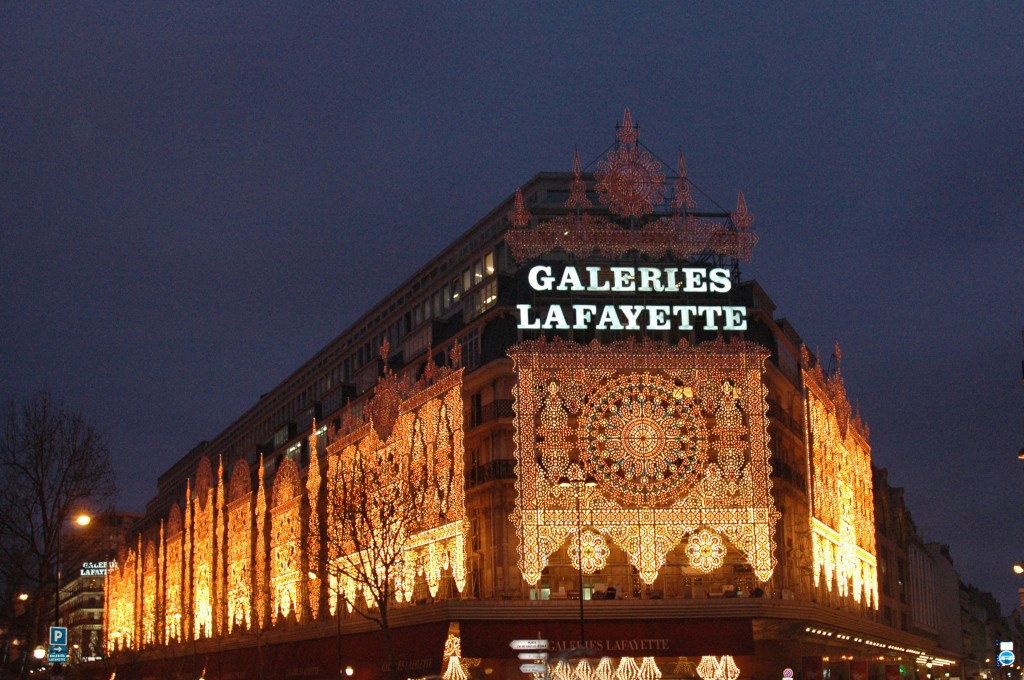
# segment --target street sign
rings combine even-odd
[[[546,650],[549,648],[549,644],[548,640],[542,639],[522,639],[510,641],[510,647],[514,650]]]
[[[525,663],[520,665],[520,671],[524,673],[545,673],[547,669],[546,665],[542,663]]]
[[[997,661],[999,666],[1010,666],[1014,664],[1015,660],[1015,655],[1013,651],[1005,650],[1001,651],[997,657]]]
[[[49,629],[49,645],[67,645],[68,637],[68,631],[67,627],[57,626],[51,626]]]
[[[548,656],[548,652],[544,651],[529,651],[525,652],[520,652],[517,657],[521,660],[542,662],[547,660]]]
[[[58,645],[52,644],[48,646],[47,661],[52,664],[59,663],[67,663],[67,645]]]

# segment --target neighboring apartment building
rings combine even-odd
[[[210,680],[264,671],[282,677],[333,677],[347,665],[360,677],[381,677],[386,660],[371,625],[336,604],[340,593],[365,605],[368,595],[335,567],[354,552],[337,513],[343,493],[330,481],[365,458],[402,465],[379,478],[378,502],[409,478],[430,486],[407,533],[392,622],[401,668],[410,675],[522,677],[510,640],[542,635],[556,653],[586,646],[596,658],[551,663],[552,677],[693,677],[781,677],[788,668],[806,678],[895,679],[935,668],[958,674],[959,650],[946,645],[939,622],[948,575],[914,536],[898,494],[879,499],[879,479],[873,481],[868,431],[846,397],[838,353],[824,362],[810,353],[760,285],[739,275],[756,242],[742,193],[733,212],[697,210],[681,156],[673,176],[641,146],[627,112],[613,148],[596,162],[596,173],[539,173],[210,441],[201,443],[159,478],[157,495],[108,579],[107,642],[112,657],[94,677],[131,665],[152,676],[199,663]]]

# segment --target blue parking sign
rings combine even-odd
[[[51,626],[49,629],[49,645],[59,645],[66,646],[68,642],[68,631],[67,627],[57,626]]]

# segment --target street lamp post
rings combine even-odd
[[[595,479],[589,475],[582,479],[574,480],[564,477],[559,480],[559,486],[566,488],[573,488],[575,497],[577,526],[576,531],[578,576],[579,580],[579,613],[580,635],[580,648],[586,648],[585,622],[584,607],[584,591],[582,549],[582,519],[581,496],[584,487],[594,487],[597,483]]]

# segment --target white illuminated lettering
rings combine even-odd
[[[540,329],[540,321],[538,320],[531,322],[529,320],[532,314],[532,309],[530,304],[518,304],[517,307],[519,314],[519,322],[517,328],[522,329]]]
[[[663,273],[661,269],[650,267],[639,267],[637,270],[640,282],[636,290],[646,292],[662,292],[664,289],[661,279]]]
[[[704,315],[705,320],[704,327],[709,330],[717,330],[718,328],[714,316],[722,313],[722,307],[718,306],[697,306],[697,313]]]
[[[600,284],[600,276],[601,268],[594,266],[592,267],[587,267],[589,279],[587,290],[590,291],[605,291],[610,289],[610,281],[605,281]]]
[[[543,325],[543,328],[548,329],[569,329],[570,327],[567,321],[560,305],[551,305],[548,310],[548,313]]]
[[[664,305],[652,305],[648,307],[649,321],[647,328],[650,330],[669,330],[671,326],[667,318],[669,311],[669,307]]]
[[[672,307],[672,313],[678,315],[679,321],[678,330],[693,330],[691,318],[692,315],[697,313],[697,307],[689,305],[676,305]]]
[[[635,290],[634,277],[635,277],[633,267],[610,267],[614,277],[614,286],[613,291],[618,292],[630,292]]]
[[[711,292],[716,292],[723,293],[731,290],[732,284],[729,270],[722,268],[711,269],[709,274],[710,282],[709,288]]]
[[[574,305],[575,319],[574,329],[584,329],[588,328],[593,316],[597,311],[597,305],[582,304],[580,305]]]
[[[626,320],[625,328],[629,330],[639,330],[640,328],[637,322],[638,319],[645,309],[644,305],[620,305],[619,308],[620,312],[625,316]]]
[[[725,321],[724,330],[747,330],[746,308],[738,306],[728,306],[723,308],[725,317]]]
[[[687,292],[703,292],[707,291],[707,286],[704,278],[707,272],[703,269],[691,268],[685,268],[683,271],[686,281],[684,290]]]
[[[603,309],[599,320],[595,328],[599,329],[622,330],[623,328],[620,322],[614,306],[610,305],[606,305]]]
[[[586,290],[575,267],[566,267],[563,272],[560,280],[557,289],[561,291],[565,291],[569,290],[576,291]]]
[[[529,284],[534,290],[541,291],[551,291],[554,279],[551,275],[551,267],[542,265],[538,265],[531,268],[528,275]]]

